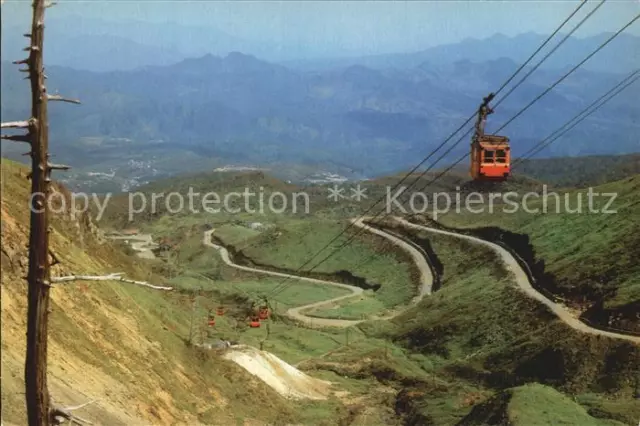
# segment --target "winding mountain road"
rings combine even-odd
[[[419,291],[410,302],[410,306],[416,304],[426,295],[431,295],[434,278],[430,265],[424,255],[417,249],[397,236],[367,225],[363,223],[371,218],[350,219],[355,226],[356,226],[387,239],[397,246],[403,249],[411,256],[412,260],[417,267],[420,275],[419,279],[420,283]],[[398,312],[389,317],[385,317],[385,319],[391,318],[396,316],[401,312]]]
[[[575,317],[564,307],[550,300],[534,288],[529,280],[528,276],[511,253],[499,245],[476,237],[438,229],[412,223],[400,217],[394,217],[395,221],[408,228],[438,234],[450,236],[466,240],[476,244],[482,245],[491,249],[499,255],[507,270],[511,272],[518,287],[529,297],[538,301],[546,306],[562,321],[574,329],[584,333],[603,336],[630,341],[636,343],[640,343],[640,337],[606,331],[594,328],[586,324]]]
[[[454,232],[437,229],[422,225],[415,224],[397,216],[392,218],[398,223],[408,228],[463,239],[490,248],[499,255],[506,269],[511,273],[518,288],[531,298],[545,305],[563,322],[579,332],[625,340],[640,344],[640,337],[602,330],[591,327],[572,315],[565,307],[550,300],[532,286],[526,273],[511,253],[499,245],[479,238]],[[299,280],[313,284],[328,285],[349,290],[351,294],[289,309],[286,314],[292,318],[314,327],[347,327],[359,324],[366,320],[348,320],[312,317],[303,313],[307,311],[336,303],[363,294],[363,289],[355,286],[323,280],[310,278],[244,266],[233,263],[226,248],[212,243],[211,239],[214,229],[204,232],[203,244],[218,250],[224,263],[231,267],[241,270],[268,275]],[[367,320],[387,320],[396,317],[411,306],[416,304],[425,296],[431,294],[434,277],[425,256],[417,249],[410,244],[398,237],[364,223],[368,218],[351,219],[353,225],[385,238],[408,253],[420,272],[420,289],[408,306],[403,307],[386,316],[372,316]]]
[[[361,321],[320,318],[313,318],[302,314],[301,311],[315,308],[341,301],[345,299],[357,296],[363,293],[363,289],[355,286],[323,280],[266,270],[239,265],[233,262],[228,251],[225,247],[215,244],[211,241],[214,229],[204,232],[203,244],[219,251],[221,257],[224,263],[229,266],[239,270],[273,276],[293,279],[306,282],[313,284],[328,285],[348,290],[352,293],[327,300],[289,309],[286,314],[294,319],[320,327],[348,327],[360,323]]]
[[[303,312],[333,304],[363,294],[363,289],[359,287],[330,281],[304,277],[239,265],[233,262],[226,248],[211,242],[215,228],[204,232],[203,241],[204,245],[218,250],[224,263],[231,267],[244,271],[298,280],[314,284],[327,285],[349,290],[351,294],[288,309],[287,315],[312,327],[349,327],[358,324],[366,320],[349,320],[313,317],[305,315]],[[433,281],[432,271],[424,256],[415,248],[400,238],[369,226],[364,223],[364,219],[352,219],[352,223],[356,226],[387,239],[393,244],[405,250],[410,256],[418,268],[420,275],[420,285],[418,293],[411,301],[409,306],[416,304],[426,295],[431,293]],[[390,319],[398,315],[409,307],[405,307],[396,311],[389,315],[382,317],[374,316],[368,319]]]
[[[154,259],[156,256],[152,250],[158,246],[153,240],[152,234],[138,234],[136,235],[117,235],[107,236],[106,239],[117,240],[122,240],[130,242],[130,245],[133,250],[137,252],[137,256],[142,258],[149,259]]]

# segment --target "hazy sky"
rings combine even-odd
[[[146,0],[127,1],[111,0],[58,0],[59,6],[48,11],[49,16],[77,15],[108,20],[139,20],[155,22],[171,21],[185,25],[209,26],[245,39],[275,42],[322,44],[328,46],[340,46],[342,50],[378,52],[408,51],[460,40],[469,37],[483,38],[498,32],[509,35],[532,31],[538,33],[549,33],[578,5],[578,1],[527,1],[523,0],[501,1],[298,1],[168,1]],[[615,31],[640,11],[640,0],[609,0],[575,36],[583,37],[605,31]],[[6,0],[2,8],[3,22],[28,19],[30,0]],[[579,17],[585,14],[599,2],[592,0],[584,7]],[[640,21],[628,29],[629,33],[640,35]]]

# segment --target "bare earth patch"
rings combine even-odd
[[[323,400],[327,399],[330,393],[331,382],[313,378],[287,363],[271,353],[248,346],[240,346],[230,349],[223,357],[231,360],[262,380],[284,397],[291,399],[304,399]]]

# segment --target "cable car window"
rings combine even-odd
[[[501,163],[506,163],[506,151],[502,149],[498,149],[496,153],[496,162]]]
[[[494,151],[492,150],[485,150],[484,153],[484,161],[487,162],[493,162],[494,160]]]

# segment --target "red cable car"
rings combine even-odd
[[[249,323],[249,326],[252,328],[259,328],[261,324],[260,322],[260,318],[257,316],[253,316],[255,317],[252,317]]]
[[[208,319],[208,326],[210,327],[214,327],[215,325],[215,317],[211,314],[209,314]]]
[[[475,132],[472,138],[470,159],[471,161],[470,173],[472,178],[477,181],[505,181],[510,174],[510,147],[509,138],[505,136],[493,135],[484,134],[484,130],[487,116],[494,112],[487,104],[496,96],[492,93],[483,99],[483,102],[479,108],[478,115],[475,126]]]
[[[223,316],[225,312],[225,311],[223,306],[218,306],[216,310],[216,315],[221,316]]]
[[[269,318],[270,314],[270,312],[268,306],[261,306],[258,313],[258,316],[260,320],[265,320]]]

